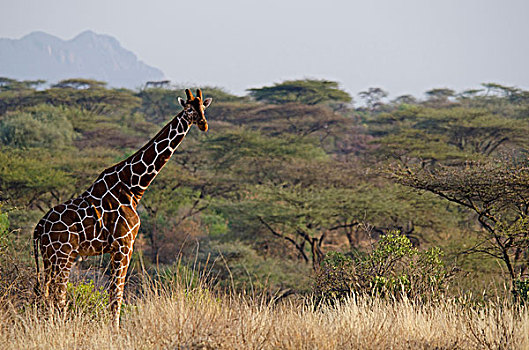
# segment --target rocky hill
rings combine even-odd
[[[89,78],[108,82],[109,86],[116,87],[136,88],[151,80],[159,80],[164,78],[163,72],[140,61],[134,53],[123,48],[117,40],[111,36],[98,34],[91,31],[84,31],[71,40],[64,40],[43,32],[34,32],[19,39],[12,39],[0,38],[0,76],[23,80],[43,79],[51,83],[68,78]]]

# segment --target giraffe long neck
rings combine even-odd
[[[191,124],[184,112],[181,112],[170,122],[162,128],[158,134],[154,137],[139,150],[128,158],[117,164],[103,171],[93,185],[88,189],[87,194],[97,200],[103,197],[106,192],[113,192],[116,199],[123,194],[130,199],[135,206],[138,203],[145,191],[152,181],[167,162],[186,135],[189,130]]]
[[[138,201],[152,181],[163,167],[168,161],[189,131],[190,125],[189,120],[185,117],[184,112],[181,112],[170,122],[154,137],[138,151],[123,162],[127,165],[123,169],[123,181],[131,190]],[[127,179],[129,171],[126,167],[130,167],[130,173],[129,182]]]

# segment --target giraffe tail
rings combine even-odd
[[[39,251],[38,247],[40,239],[40,234],[38,229],[38,225],[35,229],[33,238],[34,254],[35,261],[36,267],[36,284],[34,288],[34,292],[38,297],[41,293],[40,286],[40,277],[39,262],[38,251]]]

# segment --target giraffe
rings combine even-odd
[[[66,305],[66,287],[71,269],[77,256],[90,256],[110,253],[111,259],[110,307],[112,322],[115,328],[119,328],[119,318],[126,274],[132,254],[134,241],[140,226],[140,221],[136,208],[146,189],[170,158],[189,130],[192,124],[196,124],[201,131],[207,131],[208,125],[204,112],[211,102],[211,97],[203,100],[201,89],[197,90],[196,97],[186,88],[186,100],[177,97],[183,110],[158,132],[155,136],[133,155],[103,171],[92,185],[82,194],[50,209],[36,226],[34,233],[34,248],[37,276],[37,291],[40,287],[38,250],[39,242],[44,268],[44,284],[42,294],[49,304],[56,305],[63,313]]]

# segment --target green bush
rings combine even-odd
[[[202,214],[201,218],[203,223],[207,228],[208,234],[212,237],[220,237],[224,235],[229,231],[227,219],[220,214],[213,211],[206,213]]]
[[[8,244],[8,237],[7,237],[9,226],[8,214],[1,211],[1,205],[0,208],[0,255],[1,255]]]
[[[3,296],[7,293],[12,283],[12,277],[10,273],[11,272],[12,262],[9,258],[10,258],[11,252],[8,235],[9,231],[9,223],[7,213],[3,213],[0,205],[0,276],[3,278],[0,278],[0,302]]]
[[[446,289],[450,274],[442,259],[443,252],[437,247],[422,251],[414,248],[407,237],[396,233],[391,233],[381,237],[371,253],[363,255],[358,254],[354,259],[338,252],[328,253],[322,262],[315,278],[315,291],[317,296],[325,300],[342,299],[354,292],[371,294],[384,297],[389,296],[397,297],[403,295],[414,298],[431,299],[439,297]]]
[[[514,285],[513,292],[515,299],[519,302],[523,304],[525,304],[529,302],[529,280],[527,279],[518,279],[514,281]]]
[[[325,256],[315,277],[315,289],[317,297],[328,301],[341,300],[352,293],[358,281],[355,266],[353,259],[339,252],[329,252]]]
[[[201,272],[182,264],[178,261],[177,263],[159,270],[157,276],[158,282],[165,288],[169,288],[169,290],[172,288],[186,288],[190,290],[198,288],[201,284],[200,277]]]
[[[107,309],[109,302],[109,296],[107,291],[102,287],[96,287],[92,279],[87,284],[85,281],[75,285],[69,282],[67,285],[67,297],[68,309],[73,312],[95,318],[101,317]]]
[[[3,145],[26,149],[32,147],[43,147],[52,148],[70,146],[75,136],[75,134],[72,124],[67,116],[68,112],[67,108],[44,105],[39,105],[27,109],[23,111],[11,112],[4,116],[0,123],[0,141]]]

